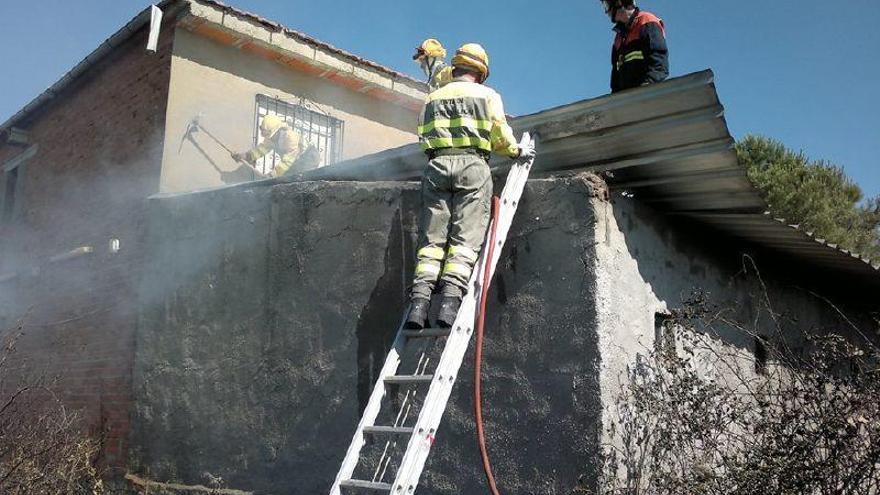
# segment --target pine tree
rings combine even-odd
[[[766,137],[750,135],[737,143],[737,153],[741,164],[747,168],[749,177],[768,202],[772,213],[790,223],[799,224],[803,230],[812,232],[818,237],[880,262],[880,196],[865,200],[861,188],[847,176],[841,167],[829,162],[809,159],[803,152],[795,152],[778,141]]]

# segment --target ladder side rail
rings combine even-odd
[[[424,401],[424,406],[415,425],[415,432],[410,440],[392,486],[392,494],[409,494],[414,492],[428,456],[463,360],[469,346],[472,335],[479,291],[470,290],[464,300],[435,372],[435,377],[430,386]],[[490,278],[494,273],[508,232],[518,205],[533,159],[525,163],[514,164],[509,173],[502,195],[502,205],[498,217],[498,233],[496,237],[499,241],[491,260],[487,260],[488,246],[484,245],[479,262],[475,265],[480,268],[472,273],[468,287],[475,288],[486,263],[490,263]]]
[[[433,434],[438,428],[461,364],[469,346],[473,332],[473,328],[478,300],[479,290],[472,290],[466,310],[460,313],[453,327],[460,336],[449,343],[438,365],[438,375],[441,368],[446,379],[439,383],[435,382],[438,386],[439,399],[430,401],[426,396],[425,402],[426,406],[422,413],[424,417],[424,430]],[[498,234],[496,238],[500,240],[493,257],[491,277],[497,264],[521,194],[528,176],[530,163],[518,165],[509,178],[501,197],[508,202],[503,203],[499,216]],[[474,272],[470,287],[478,287],[480,280],[480,275],[485,268],[487,247],[486,245],[479,264],[480,270]],[[415,485],[424,463],[427,459],[427,450],[416,469],[415,478],[410,484]]]
[[[380,372],[353,437],[331,489],[330,495],[341,495],[340,483],[351,478],[359,460],[361,451],[365,442],[364,433],[364,428],[375,426],[375,422],[381,409],[382,401],[386,395],[385,378],[395,375],[401,361],[400,357],[407,338],[403,334],[406,313],[407,315],[410,308],[407,308],[385,362]]]
[[[496,234],[496,247],[491,260],[490,275],[490,281],[492,276],[493,277],[502,253],[501,252],[506,242],[516,212],[531,168],[532,160],[519,166],[523,168],[516,181],[511,185],[515,188],[509,198],[507,198],[508,204],[504,204],[505,198],[501,197],[502,203],[499,214],[499,221]]]
[[[425,400],[425,407],[420,415],[415,435],[411,440],[399,471],[398,478],[393,485],[401,493],[405,488],[414,490],[428,456],[433,439],[445,409],[456,378],[471,338],[478,291],[471,291],[456,320],[453,334],[456,338],[449,340],[438,367],[437,375],[444,379],[433,381]],[[514,166],[510,173],[502,195],[503,201],[498,220],[498,228],[501,233],[507,233],[528,175],[530,163]],[[484,249],[479,265],[481,269],[474,272],[469,286],[474,287],[479,279],[479,275],[485,267],[487,245]],[[496,254],[491,261],[493,270],[500,256],[501,249],[496,249]]]

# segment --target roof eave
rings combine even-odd
[[[89,70],[115,48],[126,42],[129,38],[148,24],[151,18],[151,6],[139,13],[119,30],[103,42],[94,50],[47,89],[28,103],[20,110],[0,125],[0,134],[7,134],[12,127],[28,117],[32,113],[53,99],[81,75]],[[163,0],[156,5],[163,10],[170,5],[178,2],[181,0]],[[174,11],[182,6],[174,6]]]
[[[213,11],[221,18],[220,26],[226,29],[238,19],[250,24],[250,29],[239,24],[241,35],[252,37],[257,48],[274,34],[282,33],[289,40],[313,47],[315,54],[319,49],[322,53],[349,61],[348,71],[342,69],[346,66],[334,67],[324,63],[327,80],[343,85],[349,84],[352,79],[364,82],[359,87],[361,91],[409,108],[417,108],[425,96],[426,85],[406,75],[370,61],[253,14],[236,9],[214,0],[162,0],[156,5],[165,12],[165,20],[177,15],[189,5],[189,16],[201,14],[215,19],[216,15],[205,15]],[[0,135],[7,135],[12,127],[19,124],[54,98],[117,47],[129,40],[133,35],[149,24],[151,17],[151,7],[147,7],[106,40],[53,84],[0,125]],[[322,67],[319,60],[314,60],[315,66]],[[379,77],[371,77],[377,73]]]
[[[196,34],[250,53],[256,56],[289,66],[296,70],[324,79],[333,84],[345,87],[353,91],[366,94],[415,111],[421,107],[426,94],[427,85],[405,75],[369,61],[257,16],[234,8],[213,0],[188,0],[191,8],[179,20],[179,26]]]
[[[511,124],[517,132],[528,130],[539,135],[538,154],[533,173],[550,173],[578,169],[614,172],[609,186],[634,194],[635,198],[669,214],[687,216],[733,236],[780,253],[798,254],[809,263],[838,269],[880,285],[880,266],[868,259],[816,238],[810,233],[766,213],[768,206],[739,163],[714,83],[714,74],[707,70],[637,89],[568,104],[512,119]],[[312,180],[413,180],[420,176],[425,157],[417,143],[307,172],[306,178]],[[502,172],[508,162],[493,158],[492,165]]]

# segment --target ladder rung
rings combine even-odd
[[[392,486],[390,483],[373,482],[361,480],[351,479],[349,480],[344,480],[340,481],[339,486],[347,488],[356,488],[379,491],[391,492]]]
[[[427,375],[397,375],[386,377],[384,380],[386,384],[429,384],[433,380],[434,374],[429,374]]]
[[[416,429],[412,427],[378,426],[365,426],[362,431],[366,434],[374,434],[397,435],[412,435]]]
[[[420,338],[443,337],[448,337],[451,332],[451,328],[427,328],[420,330],[404,330],[403,335],[408,338]]]

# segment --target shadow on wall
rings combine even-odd
[[[206,472],[223,478],[230,487],[262,493],[321,493],[334,477],[399,321],[411,272],[420,199],[415,183],[302,182],[267,188],[234,188],[166,198],[153,204],[151,245],[166,245],[152,255],[144,285],[153,294],[141,293],[144,302],[137,339],[130,471],[149,480],[198,483]],[[598,383],[599,364],[593,264],[594,222],[588,187],[575,181],[535,181],[528,184],[510,238],[511,253],[502,256],[506,304],[491,294],[484,362],[484,396],[491,409],[486,425],[507,493],[567,493],[594,468],[601,417]],[[484,480],[473,438],[472,388],[473,358],[467,357],[424,478],[428,494],[479,493]]]
[[[181,147],[185,144],[191,145],[218,174],[221,181],[225,184],[233,184],[250,181],[257,180],[257,174],[255,168],[244,164],[237,164],[237,167],[230,171],[225,170],[220,167],[212,157],[212,155],[199,143],[194,134],[188,130],[181,141]]]
[[[408,290],[412,277],[417,238],[415,231],[404,232],[402,213],[399,208],[393,219],[384,258],[385,271],[374,287],[365,306],[359,317],[356,329],[357,343],[358,376],[357,381],[358,413],[361,414],[366,406],[403,316],[401,312],[388,311],[388,308],[405,308],[407,301]]]
[[[680,217],[666,217],[635,200],[617,195],[614,199],[612,211],[617,230],[612,226],[608,227],[609,245],[622,244],[609,260],[623,272],[617,282],[626,288],[639,310],[661,313],[680,309],[698,293],[704,294],[708,302],[734,320],[751,324],[760,335],[776,335],[781,331],[786,340],[810,328],[833,328],[842,326],[840,316],[830,304],[810,292],[810,281],[794,272],[804,267],[786,266],[792,261],[780,260],[778,255],[768,254]],[[758,345],[754,337],[730,328],[717,334],[726,344],[755,352]],[[793,340],[791,345],[801,345]]]

